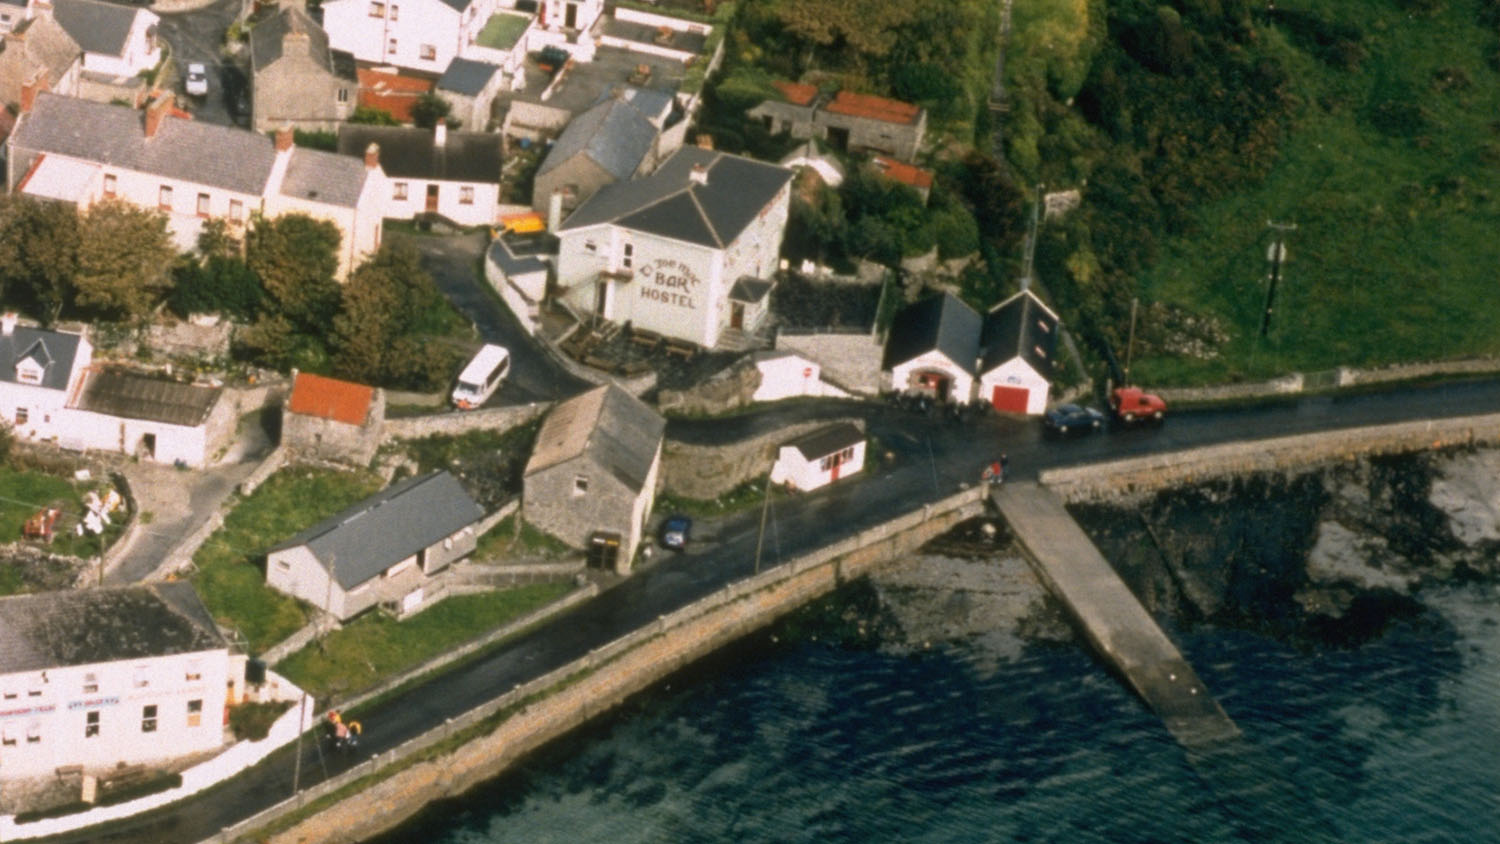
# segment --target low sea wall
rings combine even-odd
[[[1068,502],[1105,499],[1129,502],[1165,489],[1230,475],[1243,475],[1273,471],[1303,470],[1309,467],[1356,459],[1370,455],[1401,453],[1457,446],[1500,442],[1500,414],[1417,421],[1257,440],[1043,471],[1038,480]]]
[[[984,512],[983,488],[962,492],[728,586],[601,647],[444,724],[209,839],[213,842],[230,842],[246,836],[273,844],[309,841],[356,842],[397,825],[430,802],[462,792],[500,773],[527,753],[581,725],[675,671],[887,561],[909,553],[960,522]],[[291,827],[267,836],[264,827],[316,800],[341,797]],[[432,756],[429,749],[498,716],[500,722],[454,749]],[[375,782],[360,782],[399,762],[406,766]]]

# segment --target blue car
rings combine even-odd
[[[684,551],[690,538],[692,522],[690,518],[684,515],[674,515],[667,518],[662,524],[659,531],[659,539],[662,547],[670,550],[679,551]]]
[[[1060,404],[1046,412],[1043,421],[1046,430],[1062,435],[1073,433],[1087,433],[1101,429],[1104,425],[1107,417],[1099,410],[1074,404]]]

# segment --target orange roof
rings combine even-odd
[[[368,414],[374,391],[372,387],[348,382],[308,373],[298,373],[286,408],[293,413],[314,416],[354,425],[363,425]]]
[[[875,164],[887,178],[922,190],[931,189],[934,177],[934,172],[884,156],[875,156],[873,160]]]
[[[800,106],[807,106],[815,99],[819,92],[817,86],[780,80],[775,80],[772,84],[782,95],[787,102]]]
[[[829,112],[873,119],[892,123],[911,124],[916,122],[921,110],[918,106],[887,98],[844,91],[839,91],[832,102],[825,106],[825,110]]]
[[[404,123],[412,123],[411,109],[422,96],[433,89],[434,83],[430,80],[381,72],[369,69],[358,69],[357,74],[360,86],[358,105],[388,112],[398,121]]]

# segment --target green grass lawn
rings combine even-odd
[[[99,554],[123,533],[125,520],[117,517],[101,536],[74,534],[73,529],[84,513],[83,494],[91,489],[103,494],[110,485],[107,481],[97,480],[81,483],[46,473],[18,470],[9,466],[0,466],[0,525],[0,543],[22,542],[24,522],[45,506],[58,505],[63,512],[55,526],[55,539],[45,549],[55,555],[89,558]],[[52,576],[41,576],[40,572],[25,572],[10,566],[0,567],[0,594],[12,594],[44,588],[58,588]]]
[[[275,669],[323,702],[335,695],[357,693],[560,598],[573,588],[571,582],[535,584],[488,593],[452,597],[400,623],[385,614],[367,613],[338,631],[286,658]]]
[[[521,518],[518,514],[502,521],[480,538],[472,557],[475,561],[494,560],[505,557],[538,557],[559,558],[581,554],[561,540],[522,520],[519,537],[516,532],[515,520]]]
[[[476,42],[482,46],[500,50],[509,50],[513,47],[530,24],[531,18],[527,16],[501,12],[491,16],[477,37]]]
[[[266,586],[263,566],[265,550],[379,490],[379,479],[372,474],[296,467],[280,471],[235,506],[225,520],[224,526],[209,537],[193,558],[197,569],[191,579],[209,610],[222,623],[237,629],[246,639],[250,653],[259,653],[299,629],[308,620],[307,610],[298,601]]]
[[[1140,282],[1147,299],[1182,304],[1217,317],[1232,336],[1219,359],[1204,361],[1148,355],[1136,358],[1137,379],[1151,383],[1191,383],[1262,378],[1294,371],[1500,354],[1500,289],[1494,280],[1500,248],[1500,76],[1484,59],[1497,40],[1476,23],[1478,0],[1451,0],[1434,17],[1410,16],[1398,4],[1363,0],[1289,0],[1285,5],[1360,27],[1369,56],[1355,71],[1336,70],[1294,47],[1277,27],[1260,27],[1257,34],[1281,53],[1301,103],[1297,122],[1265,184],[1198,209],[1191,234],[1172,241]],[[1296,223],[1269,337],[1259,337],[1271,219]],[[1369,119],[1376,104],[1393,99],[1419,106],[1426,124],[1406,137],[1382,134]]]
[[[679,513],[698,518],[711,518],[763,506],[766,492],[766,476],[760,476],[736,487],[732,490],[714,499],[708,500],[678,497],[663,493],[657,497],[653,510],[656,516],[665,516]],[[788,498],[790,494],[778,487],[773,487],[770,494],[774,503]]]

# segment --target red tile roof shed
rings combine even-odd
[[[887,178],[921,189],[930,189],[932,185],[934,176],[933,172],[886,156],[874,156],[874,162]]]
[[[819,92],[818,88],[814,85],[777,80],[772,83],[787,102],[800,106],[807,106],[815,99]]]
[[[319,417],[353,425],[362,425],[366,420],[374,392],[372,387],[343,381],[309,373],[298,373],[287,406],[289,412]]]
[[[839,91],[832,102],[823,109],[828,112],[901,124],[911,124],[916,122],[921,110],[919,106],[887,98],[844,91]]]

